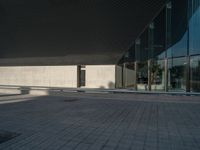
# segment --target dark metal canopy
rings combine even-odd
[[[138,35],[151,20],[167,0],[0,0],[0,65],[64,65],[87,64],[115,64],[131,46]]]

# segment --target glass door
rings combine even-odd
[[[190,82],[191,92],[200,92],[200,55],[198,56],[192,56],[190,60],[190,65],[191,69],[190,74],[191,79]]]
[[[145,62],[138,62],[137,78],[137,89],[139,90],[143,90],[147,91],[148,89],[148,61],[143,61]]]
[[[186,91],[186,87],[187,73],[187,61],[186,57],[181,57],[179,58],[173,58],[168,60],[168,85],[169,90],[174,91]]]
[[[164,91],[165,87],[165,69],[164,60],[154,60],[151,64],[150,69],[151,67],[151,76],[150,74],[151,80],[151,90],[154,91]]]

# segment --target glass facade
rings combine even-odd
[[[199,8],[200,4],[200,0],[190,0],[189,3],[189,51],[190,55],[196,55],[200,54],[200,6]]]
[[[168,88],[169,90],[178,91],[186,91],[186,82],[187,76],[186,78],[187,74],[186,76],[187,72],[186,69],[187,61],[185,57],[179,57],[181,58],[177,58],[173,59],[175,58],[168,59]]]
[[[178,0],[172,0],[167,3],[154,19],[144,30],[136,40],[134,44],[119,62],[119,65],[126,66],[126,64],[133,65],[134,71],[135,81],[134,88],[137,90],[162,91],[170,91],[193,92],[200,92],[200,0],[182,0],[181,2]]]
[[[194,92],[200,92],[200,56],[192,56],[190,60],[190,70],[191,68],[190,72],[190,76],[191,80],[190,81],[191,91]]]
[[[164,84],[165,86],[165,70],[164,65],[165,67],[164,62],[165,64],[164,60],[154,60],[153,62],[152,60],[151,67],[151,90],[158,91],[164,91],[165,87]]]

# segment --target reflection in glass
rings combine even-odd
[[[144,61],[148,60],[148,56],[149,46],[149,41],[148,36],[149,38],[148,30],[147,28],[141,36],[140,41],[140,46],[139,44],[140,48],[139,47],[137,54],[138,52],[137,57],[139,58],[135,58],[138,60],[142,62],[143,61]]]
[[[164,83],[165,85],[165,80],[164,82],[165,76],[164,78],[165,73],[164,64],[164,60],[160,60],[156,61],[153,61],[151,64],[151,68],[150,66],[151,70],[151,90],[164,90],[165,86]]]
[[[153,26],[150,31],[153,30],[152,37],[151,35],[152,40],[149,41],[152,41],[153,40],[153,45],[150,47],[152,47],[152,51],[149,51],[152,53],[150,58],[159,59],[164,59],[165,57],[165,51],[166,37],[165,39],[166,35],[166,32],[162,32],[166,30],[166,11],[164,8],[158,16],[157,16],[153,22]]]
[[[170,37],[166,37],[169,38],[166,40],[170,41],[170,48],[168,43],[167,48],[168,48],[167,53],[167,57],[170,58],[184,56],[188,55],[187,54],[187,50],[188,34],[187,30],[188,10],[188,5],[187,1],[189,0],[182,0],[181,2],[178,0],[173,0],[171,4],[172,9],[171,12],[171,18],[170,16],[171,21],[167,20],[170,22],[166,24],[168,25],[168,30],[170,29],[171,31],[167,31],[169,35],[170,32]]]
[[[147,90],[148,88],[148,62],[146,61],[144,62],[139,62],[138,64],[137,79],[137,89],[140,90]]]
[[[174,91],[185,91],[200,92],[200,24],[200,0],[178,0],[172,0],[167,3],[165,8],[158,14],[150,24],[148,24],[144,30],[137,39],[135,43],[123,57],[124,58],[120,60],[120,64],[131,64],[130,67],[125,68],[125,74],[122,75],[127,79],[123,81],[126,85],[126,87],[135,87],[139,90],[161,90],[168,89]],[[132,68],[134,63],[135,61],[135,70]],[[190,69],[188,63],[190,59]],[[128,72],[130,72],[130,78],[128,74]],[[134,82],[134,78],[136,79]]]
[[[193,56],[195,57],[191,57],[190,63],[191,71],[190,78],[191,76],[190,86],[191,84],[191,91],[194,92],[200,92],[200,56]]]
[[[135,64],[133,63],[127,63],[124,65],[123,72],[123,79],[124,87],[127,88],[135,88],[136,79],[135,75],[136,77],[135,68]]]
[[[190,49],[189,47],[190,55],[199,54],[200,54],[200,0],[190,0],[189,3],[189,9],[191,16],[191,18],[189,20],[189,43]]]
[[[184,91],[186,90],[186,72],[187,74],[186,67],[187,63],[186,62],[186,58],[184,57],[180,57],[182,58],[173,58],[168,60],[168,82],[169,90]]]
[[[170,58],[180,56],[186,56],[187,54],[187,45],[188,37],[187,39],[188,32],[187,32],[183,35],[182,39],[175,44],[170,48],[168,50],[167,54],[168,58]]]

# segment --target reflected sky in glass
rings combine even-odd
[[[190,20],[189,21],[189,31],[190,31],[189,35],[190,55],[199,54],[200,54],[200,8],[198,5],[198,8],[192,16]]]

